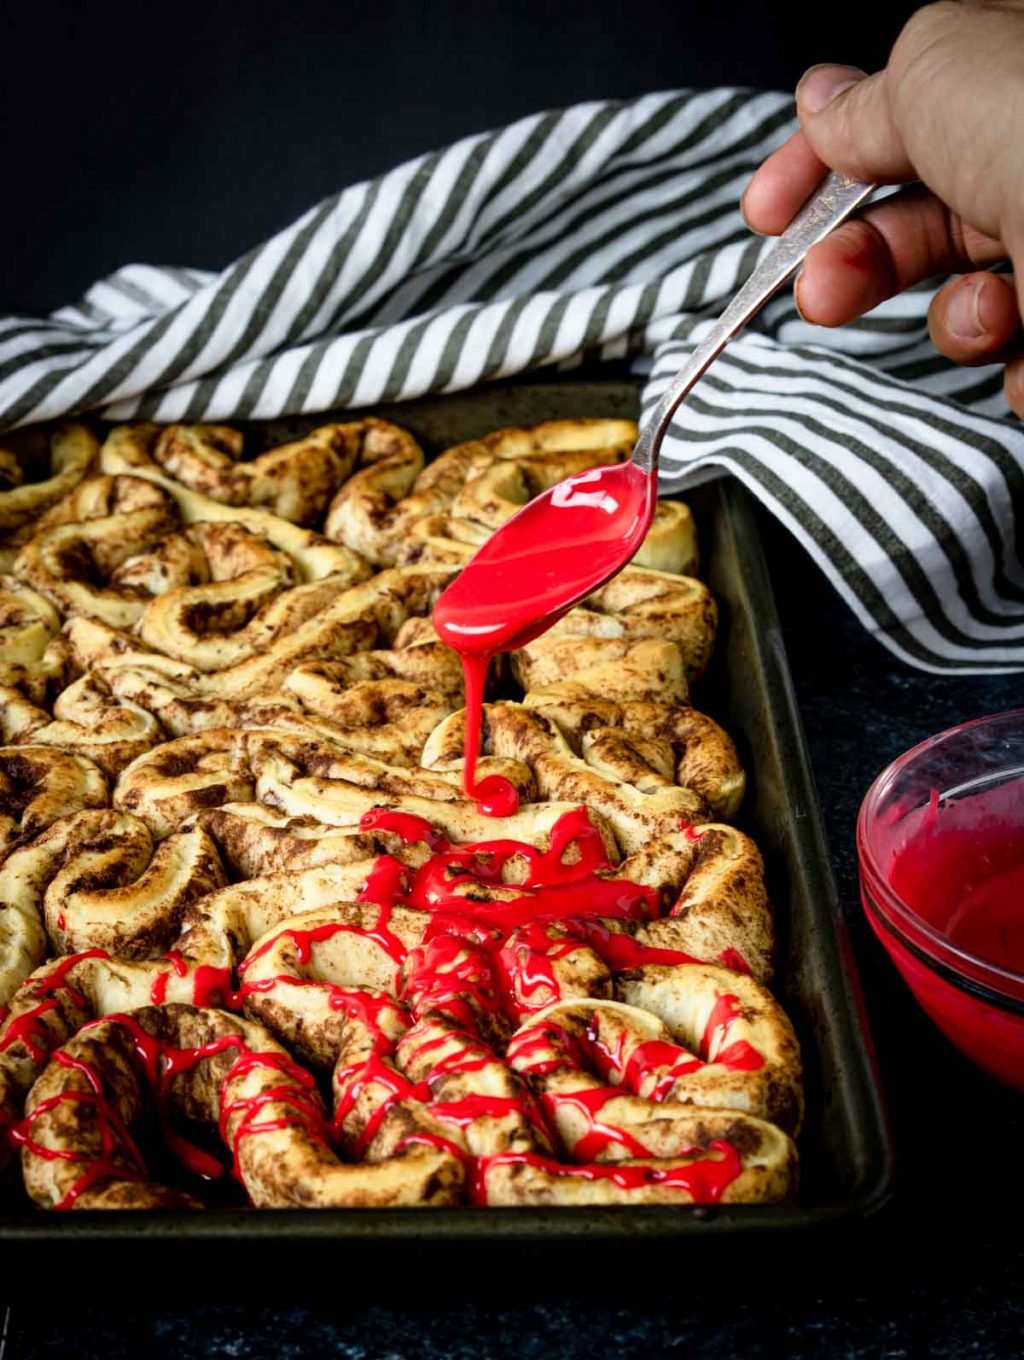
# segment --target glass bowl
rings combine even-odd
[[[872,784],[859,811],[857,836],[862,902],[871,926],[924,1010],[956,1046],[983,1068],[1005,1082],[1024,1090],[1024,708],[967,722],[928,739],[899,757]]]

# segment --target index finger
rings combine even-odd
[[[829,169],[814,152],[802,131],[798,131],[764,161],[751,179],[740,200],[741,211],[752,230],[763,235],[780,235],[813,192]]]

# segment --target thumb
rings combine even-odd
[[[915,172],[891,112],[886,86],[886,71],[869,76],[857,68],[841,65],[820,65],[811,68],[802,78],[796,90],[797,110],[805,135],[815,153],[826,165],[860,180],[891,183],[915,178]]]

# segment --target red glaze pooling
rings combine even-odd
[[[451,846],[432,833],[437,852],[425,863],[413,871],[386,856],[379,859],[360,896],[361,900],[384,901],[434,913],[450,914],[496,928],[506,934],[527,920],[555,920],[575,915],[638,919],[656,916],[658,905],[657,891],[609,876],[611,869],[600,834],[582,807],[560,817],[551,830],[549,848],[545,851],[512,839]],[[409,815],[374,808],[361,819],[360,830],[388,830],[423,841],[422,827],[408,825]],[[473,890],[479,886],[508,888],[517,895],[511,902],[472,901]],[[526,871],[517,884],[504,884],[503,873],[512,860]],[[563,861],[569,846],[576,847],[577,861],[569,865]]]
[[[485,777],[473,786],[471,795],[475,800],[479,811],[484,815],[494,817],[511,817],[518,811],[520,804],[518,791],[512,782],[503,776],[492,774]]]
[[[728,947],[719,954],[718,961],[722,966],[749,975],[751,974],[751,968],[741,953],[733,947]]]
[[[192,981],[192,1004],[201,1007],[225,1007],[238,1010],[241,1002],[231,987],[231,969],[201,964],[195,967]],[[167,971],[157,975],[152,984],[150,994],[152,1004],[161,1004],[165,1002],[170,979],[174,976],[181,978],[188,976],[191,965],[178,951],[171,949],[164,956],[171,965]]]
[[[362,889],[357,895],[356,901],[384,904],[391,904],[409,892],[411,880],[411,870],[395,858],[383,854],[377,858]]]
[[[969,797],[941,801],[936,790],[928,806],[902,819],[899,844],[893,848],[888,877],[893,890],[920,917],[960,949],[1018,974],[1024,972],[1024,823],[1019,810],[1024,804],[1024,780],[1016,780]]]

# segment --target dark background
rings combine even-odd
[[[766,0],[368,0],[242,0],[128,5],[122,0],[20,0],[4,5],[0,34],[0,163],[5,191],[0,221],[0,311],[45,312],[76,299],[91,283],[123,264],[136,262],[220,268],[324,196],[427,150],[545,107],[674,87],[725,84],[791,89],[807,65],[827,59],[879,67],[913,4],[870,0],[850,8]]]
[[[879,768],[912,743],[957,720],[1021,703],[1020,678],[937,678],[909,672],[869,640],[791,541],[766,523],[769,558],[833,852],[841,901],[853,934],[892,1115],[899,1165],[898,1196],[879,1219],[814,1242],[764,1242],[725,1261],[595,1249],[568,1259],[520,1259],[496,1274],[487,1262],[380,1260],[359,1273],[329,1256],[308,1265],[228,1259],[197,1276],[185,1256],[164,1274],[141,1246],[136,1267],[69,1258],[6,1270],[10,1314],[5,1360],[37,1355],[153,1357],[343,1355],[358,1360],[411,1357],[673,1355],[723,1360],[733,1357],[1009,1357],[1023,1354],[1021,1100],[976,1072],[927,1024],[870,937],[858,907],[852,827],[861,795]],[[789,89],[811,62],[836,59],[877,67],[914,4],[806,5],[776,3],[558,2],[329,4],[321,0],[140,6],[22,2],[4,15],[0,57],[0,158],[6,192],[0,219],[0,310],[44,311],[71,300],[95,279],[129,261],[219,267],[328,193],[430,148],[545,106],[685,85],[734,84]]]

